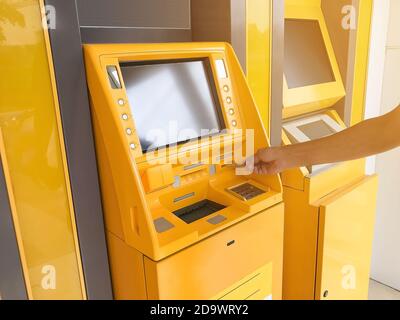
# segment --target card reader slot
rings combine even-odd
[[[194,204],[173,212],[176,216],[188,224],[190,224],[201,219],[226,208],[226,207],[222,205],[206,199],[206,200],[201,201]]]

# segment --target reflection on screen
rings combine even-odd
[[[335,79],[319,23],[317,20],[285,19],[285,44],[284,71],[289,89],[331,82],[335,81]]]
[[[208,60],[199,61],[185,61],[162,63],[140,64],[130,63],[120,65],[137,131],[144,152],[218,133],[225,128],[220,113],[220,106],[216,94],[214,82]]]
[[[322,138],[333,134],[337,131],[331,127],[325,122],[323,120],[319,120],[319,121],[314,122],[304,125],[298,127],[298,129],[304,133],[310,140],[314,140]]]

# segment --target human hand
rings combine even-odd
[[[286,169],[287,169],[285,158],[283,155],[283,148],[277,147],[279,148],[270,148],[262,149],[257,152],[254,157],[254,173],[259,174],[267,175],[271,175],[280,173]]]

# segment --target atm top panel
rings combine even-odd
[[[285,40],[284,63],[284,84],[283,115],[284,119],[303,115],[312,112],[330,107],[346,95],[342,79],[329,33],[321,7],[313,5],[307,6],[287,5],[285,12]]]

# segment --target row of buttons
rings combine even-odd
[[[125,106],[125,100],[123,99],[119,99],[118,101],[118,105],[122,107],[123,106]],[[133,132],[131,128],[127,128],[126,130],[126,134],[129,136],[131,136]],[[122,113],[122,118],[125,122],[126,121],[130,118],[129,117],[125,112],[123,115]],[[134,150],[136,149],[136,145],[135,143],[131,143],[130,146],[131,149]]]
[[[228,85],[224,85],[223,87],[223,91],[227,93],[229,93],[230,89]],[[227,98],[226,96],[226,102],[230,105],[233,103],[232,99],[229,95]],[[234,108],[231,108],[227,111],[230,113],[228,114],[232,116],[236,113],[235,112]],[[235,127],[237,126],[237,122],[238,121],[234,120],[231,122],[233,127]]]

